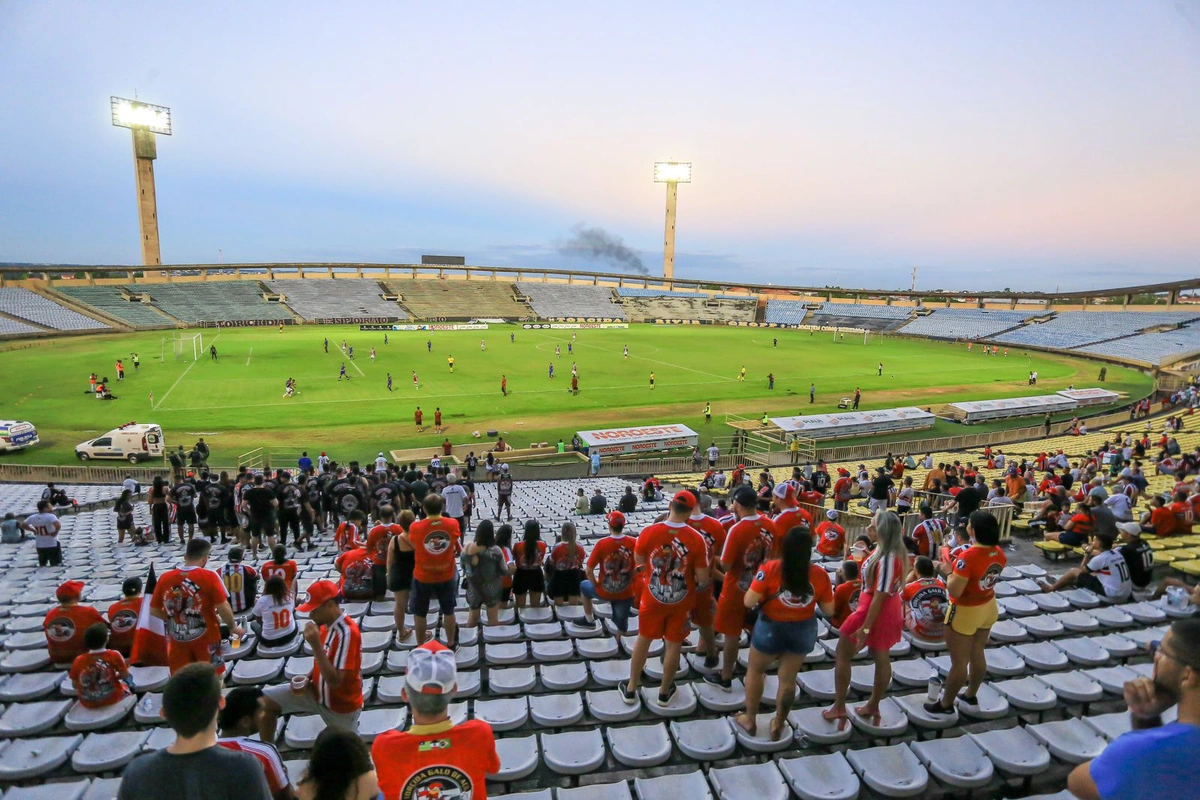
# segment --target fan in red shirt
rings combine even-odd
[[[826,513],[826,519],[820,522],[815,529],[814,536],[817,542],[816,549],[820,554],[831,558],[844,557],[846,553],[846,536],[844,528],[837,521],[840,515],[836,509],[828,509]]]
[[[448,707],[456,692],[457,679],[454,653],[436,642],[429,642],[411,651],[407,664],[403,696],[409,707],[413,723],[407,731],[389,730],[376,737],[370,749],[381,793],[385,800],[434,800],[438,798],[469,798],[473,800],[487,800],[486,778],[500,771],[501,765],[491,727],[484,721],[476,719],[456,724],[449,718]]]
[[[773,520],[776,529],[782,536],[793,527],[800,525],[811,530],[813,522],[812,515],[805,509],[798,505],[796,488],[793,483],[785,481],[777,484],[772,491],[772,505],[777,513]],[[818,504],[820,500],[819,493],[813,493],[818,495]]]
[[[281,577],[290,594],[294,592],[294,583],[297,570],[297,563],[293,560],[287,559],[286,548],[283,544],[277,544],[272,552],[272,560],[262,565],[261,571],[264,584],[273,577]]]
[[[364,546],[366,542],[359,537],[366,518],[365,513],[360,510],[356,510],[350,514],[349,519],[340,523],[335,533],[334,542],[340,554]]]
[[[697,504],[689,517],[688,524],[704,538],[707,546],[707,557],[712,578],[713,592],[697,592],[691,620],[700,629],[700,645],[705,655],[705,667],[712,669],[718,664],[718,657],[714,629],[716,598],[719,594],[719,583],[721,578],[716,567],[728,532],[720,521],[703,513]],[[688,490],[696,499],[699,504],[699,498],[696,492]]]
[[[624,535],[625,518],[623,513],[614,510],[606,516],[609,527],[609,535],[595,543],[586,563],[588,579],[581,586],[581,592],[586,600],[585,607],[588,621],[593,619],[590,601],[599,598],[611,603],[613,622],[622,634],[626,633],[634,596],[635,566],[634,548],[637,540],[633,537]]]
[[[109,606],[107,614],[111,634],[108,645],[126,658],[130,657],[139,615],[144,600],[142,593],[143,584],[140,578],[133,577],[125,580],[122,586],[123,598]]]
[[[427,624],[426,620],[431,600],[436,597],[443,616],[448,642],[457,643],[457,623],[453,612],[457,601],[456,559],[461,551],[459,523],[454,519],[442,516],[443,500],[440,494],[430,493],[422,500],[426,518],[413,523],[406,535],[414,551],[414,576],[410,599],[410,611],[414,615],[417,641],[424,642]]]
[[[206,568],[211,542],[197,537],[187,543],[183,568],[168,571],[157,581],[150,605],[150,614],[164,621],[168,644],[168,661],[172,675],[189,663],[211,663],[218,675],[224,675],[225,665],[221,650],[220,623],[224,622],[236,636],[245,632],[235,622],[225,587],[217,574]]]
[[[258,720],[262,712],[260,701],[264,691],[258,686],[237,686],[225,695],[223,706],[218,713],[219,736],[217,745],[234,751],[248,753],[257,759],[262,766],[268,787],[274,800],[293,800],[295,796],[288,775],[278,752],[274,746],[252,738],[257,731]]]
[[[1193,531],[1194,515],[1193,506],[1189,503],[1186,491],[1181,491],[1174,494],[1174,502],[1169,506],[1175,517],[1175,536],[1188,535]]]
[[[338,586],[343,598],[348,601],[369,601],[374,598],[373,561],[371,553],[364,549],[356,549],[340,554],[335,561],[335,567],[341,575]]]
[[[745,617],[744,595],[761,564],[778,557],[782,538],[771,520],[757,513],[757,498],[750,487],[743,487],[736,490],[732,495],[734,514],[738,519],[730,530],[722,550],[720,565],[724,578],[715,618],[715,630],[725,636],[721,675],[706,675],[705,679],[724,688],[730,687]]]
[[[56,664],[70,664],[86,650],[84,639],[86,630],[93,624],[106,624],[100,612],[91,606],[84,606],[79,603],[85,584],[81,581],[66,581],[57,588],[56,595],[60,605],[50,610],[45,617],[43,624],[51,661]]]
[[[676,697],[675,679],[687,620],[695,604],[695,592],[709,590],[709,571],[706,542],[700,534],[686,524],[696,502],[694,495],[682,490],[673,496],[667,521],[647,526],[639,535],[635,549],[636,565],[643,576],[643,587],[638,621],[639,627],[638,637],[632,653],[629,680],[618,685],[618,691],[627,704],[636,704],[638,687],[651,643],[655,639],[665,639],[661,685],[658,698],[659,705],[668,705]],[[754,490],[746,486],[744,490],[754,496]]]
[[[948,599],[945,584],[936,575],[932,560],[925,556],[918,556],[914,566],[918,578],[905,586],[901,594],[905,628],[910,634],[926,641],[942,641],[944,634],[944,621]]]
[[[830,625],[835,628],[839,628],[848,616],[857,610],[859,598],[861,591],[861,582],[859,578],[859,564],[852,560],[845,560],[837,573],[839,581],[834,591],[834,612],[829,619]]]
[[[116,704],[129,695],[129,690],[123,681],[129,676],[129,668],[123,656],[115,650],[107,649],[108,629],[102,622],[93,625],[85,631],[84,640],[87,651],[74,659],[69,675],[82,707],[92,709],[102,708]]]

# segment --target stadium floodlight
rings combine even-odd
[[[160,134],[169,135],[173,133],[170,108],[113,96],[109,98],[113,126],[130,129],[132,133],[135,161],[135,172],[143,265],[148,266],[161,265],[161,259],[153,162],[157,156],[155,135]]]
[[[666,216],[664,240],[664,260],[663,277],[669,279],[673,278],[677,197],[677,188],[679,183],[690,183],[692,178],[692,166],[690,162],[654,162],[654,182],[666,184]]]
[[[168,107],[112,96],[110,101],[113,126],[135,129],[147,130],[153,133],[167,135],[172,135],[171,113]]]

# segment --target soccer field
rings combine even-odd
[[[21,454],[0,455],[0,463],[73,463],[75,445],[130,420],[161,424],[169,446],[191,445],[200,434],[211,444],[214,464],[234,464],[238,454],[259,446],[328,451],[336,460],[371,460],[379,450],[440,444],[442,437],[431,432],[434,408],[441,407],[452,443],[473,441],[472,432],[496,429],[514,446],[571,437],[576,430],[681,421],[706,435],[702,411],[705,401],[713,402],[713,434],[725,435],[724,415],[826,413],[835,410],[838,400],[861,386],[863,409],[1025,395],[1095,385],[1099,364],[1065,356],[1012,349],[1007,357],[990,357],[956,344],[872,335],[868,343],[850,334],[836,344],[830,332],[702,326],[635,325],[627,329],[579,329],[572,344],[570,330],[528,330],[516,325],[495,325],[487,331],[399,332],[361,332],[356,325],[202,330],[205,348],[214,343],[220,358],[175,360],[168,340],[165,359],[160,358],[164,332],[12,342],[0,355],[5,417],[32,421],[43,443]],[[1109,366],[1106,388],[1134,394],[1149,389],[1150,378],[1137,371]],[[117,401],[102,402],[86,394],[88,374],[107,376]],[[425,411],[426,433],[416,434],[412,413],[418,405]],[[579,366],[580,393],[569,393],[572,362]],[[930,436],[952,434],[961,428],[941,420]],[[284,382],[289,377],[297,381],[298,395],[284,399]],[[126,380],[117,383],[114,367],[117,358],[125,359]],[[352,361],[339,351],[343,338],[355,348]],[[1040,372],[1037,389],[1026,385],[1030,369]],[[808,404],[809,383],[816,384],[816,404]],[[501,374],[507,375],[509,396],[500,394]],[[129,358],[136,351],[142,358],[136,373]],[[775,374],[775,389],[768,389],[768,373]],[[337,380],[344,361],[348,379]],[[747,380],[737,380],[743,365]]]

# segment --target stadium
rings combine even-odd
[[[30,109],[31,125],[8,126],[0,242],[0,481],[0,795],[6,800],[679,800],[1194,798],[1189,769],[1200,737],[1200,284],[1194,273],[1194,141],[1181,48],[1196,24],[1177,3],[1175,39],[1115,10],[1057,30],[1046,9],[935,12],[773,7],[765,25],[686,10],[505,9],[446,16],[413,6],[308,19],[300,7],[283,16],[75,9],[66,22],[31,5],[17,10],[0,62],[28,79],[4,88],[7,107]],[[188,140],[163,174],[164,230],[159,230],[158,144],[176,133],[171,108],[129,96],[93,97],[115,75],[186,94]],[[133,257],[132,203],[112,213],[113,157],[89,149],[99,117],[132,140],[139,259]],[[661,271],[604,229],[577,222],[568,241],[553,237],[585,213],[661,239]],[[671,148],[694,151],[704,174],[687,162],[644,157]],[[87,94],[85,126],[67,124],[74,91]],[[918,256],[938,278],[953,289],[918,288]]]

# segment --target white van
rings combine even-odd
[[[31,423],[25,421],[5,420],[0,420],[0,452],[6,452],[18,450],[37,444],[39,439],[36,429]]]
[[[75,447],[75,454],[82,461],[93,459],[124,459],[134,464],[143,459],[163,458],[165,444],[161,428],[156,424],[141,424],[130,422],[95,439],[81,443]]]

